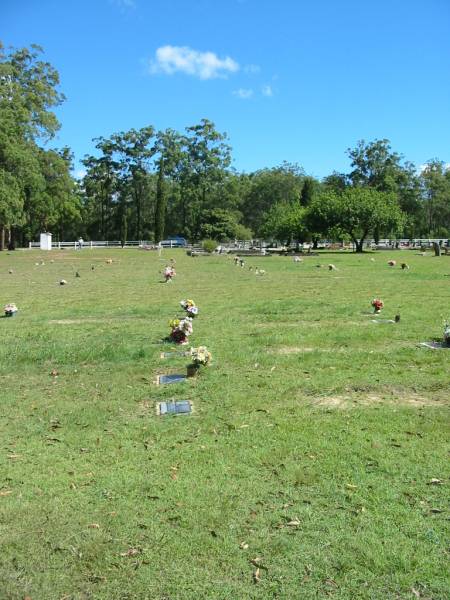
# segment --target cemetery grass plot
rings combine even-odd
[[[418,343],[440,338],[448,287],[446,259],[408,255],[409,274],[388,268],[382,255],[373,264],[367,255],[335,254],[297,265],[288,257],[271,257],[267,277],[255,277],[222,256],[206,256],[194,261],[181,250],[163,251],[163,259],[176,258],[177,276],[172,285],[162,285],[157,253],[130,250],[96,251],[76,254],[62,253],[52,264],[41,252],[0,253],[0,287],[3,304],[15,302],[20,311],[18,319],[1,319],[0,372],[1,397],[0,506],[2,525],[1,597],[10,598],[171,598],[196,599],[329,597],[414,598],[447,598],[449,586],[445,541],[448,537],[448,353],[427,351]],[[206,345],[214,355],[214,366],[198,376],[194,385],[154,385],[154,375],[162,370],[184,373],[190,357],[160,358],[160,352],[178,350],[155,342],[166,336],[168,320],[181,316],[179,300],[193,297],[201,308],[189,345]],[[370,327],[370,301],[379,295],[385,303],[382,316],[403,315],[399,327]],[[200,410],[174,418],[156,414],[155,405],[186,399]],[[346,278],[333,280],[326,269],[316,269],[315,262],[335,264]],[[86,319],[97,321],[63,328],[49,322]],[[248,256],[245,268],[261,266],[261,259]]]

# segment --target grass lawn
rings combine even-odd
[[[177,276],[172,284],[160,284],[165,261],[152,252],[87,250],[45,253],[34,251],[0,252],[0,305],[15,301],[20,311],[16,318],[0,318],[0,599],[64,600],[317,599],[447,599],[448,595],[449,369],[450,351],[419,348],[417,343],[442,336],[442,319],[450,316],[450,257],[419,256],[412,251],[358,255],[342,253],[306,258],[300,265],[285,257],[249,258],[243,270],[225,256],[190,258],[181,250],[163,251],[177,261]],[[161,360],[169,319],[180,314],[179,300],[193,297],[200,309],[190,344],[209,346],[214,362],[193,381],[158,387],[153,382],[158,373],[184,373],[187,359]],[[169,399],[191,400],[196,410],[192,416],[157,417],[155,403]],[[370,300],[377,295],[385,301],[382,320],[401,314],[400,324],[372,323]],[[390,258],[409,262],[410,271],[387,267]],[[256,276],[249,266],[267,269],[266,276]],[[339,270],[325,268],[332,261]]]

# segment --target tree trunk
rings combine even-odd
[[[441,247],[439,243],[435,242],[433,242],[433,247],[435,255],[436,256],[441,256]]]
[[[0,231],[0,251],[3,251],[5,246],[5,227],[3,226],[1,226]]]
[[[164,165],[162,159],[161,159],[159,167],[156,196],[155,217],[155,242],[158,243],[163,239],[165,231],[166,203],[166,198],[164,180]]]
[[[355,252],[358,253],[362,253],[363,251],[363,244],[364,240],[363,239],[359,240],[354,239],[355,247]]]

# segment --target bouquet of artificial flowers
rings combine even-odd
[[[381,312],[381,310],[384,306],[384,304],[382,300],[378,298],[376,298],[372,300],[371,304],[374,308],[375,315]]]
[[[165,270],[164,268],[164,272],[165,282],[167,283],[171,281],[174,276],[176,276],[176,272],[173,266],[166,266]]]
[[[193,364],[200,366],[200,365],[207,366],[211,360],[212,356],[208,350],[206,346],[201,346],[197,348],[191,348],[191,355]]]
[[[445,320],[444,327],[443,337],[443,341],[446,345],[450,346],[450,326],[448,322],[446,321]]]
[[[5,305],[4,309],[5,315],[9,317],[14,316],[17,311],[18,311],[17,306],[13,303],[9,303]]]
[[[193,330],[192,323],[192,318],[186,317],[182,319],[173,319],[169,321],[169,326],[171,330],[170,338],[177,344],[188,344],[188,339],[187,341],[188,336],[192,334]]]
[[[198,314],[199,310],[194,301],[190,299],[186,299],[188,300],[182,300],[181,299],[180,304],[184,310],[185,310],[188,315],[188,316],[193,318]]]

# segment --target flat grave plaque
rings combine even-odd
[[[191,353],[187,351],[171,351],[167,352],[161,352],[160,357],[162,359],[169,359],[179,357],[186,357],[191,355]]]
[[[381,319],[377,320],[373,319],[371,321],[372,323],[381,324],[395,324],[396,322],[395,320],[389,319]]]
[[[156,381],[157,385],[161,385],[178,383],[185,382],[187,378],[186,375],[178,374],[170,374],[166,375],[158,375]]]
[[[433,349],[449,349],[450,351],[450,345],[447,344],[443,342],[434,341],[431,341],[427,342],[421,342],[419,345],[423,347],[427,347]]]
[[[190,401],[175,401],[171,402],[159,402],[157,405],[157,414],[161,416],[168,415],[183,415],[192,413],[192,405]]]

